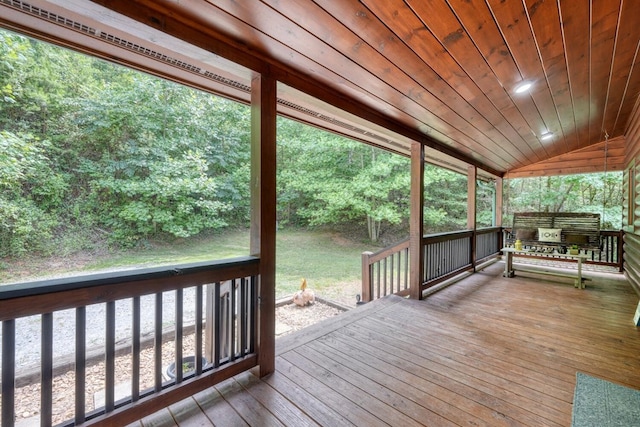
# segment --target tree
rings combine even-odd
[[[432,165],[425,165],[424,184],[425,188],[424,195],[424,227],[426,233],[432,233],[459,230],[465,229],[467,224],[467,176]]]
[[[45,249],[44,242],[51,238],[53,230],[58,224],[57,216],[50,213],[63,198],[66,190],[65,180],[53,171],[49,160],[46,156],[47,143],[28,135],[18,135],[5,131],[0,131],[0,219],[0,256],[18,256],[28,252]],[[47,211],[46,207],[53,208]]]
[[[377,242],[384,224],[397,224],[408,217],[409,195],[409,160],[403,157],[285,119],[280,119],[278,125],[278,173],[279,217],[282,222],[291,222],[299,224],[317,225],[354,223],[365,225],[370,239]]]
[[[622,221],[622,172],[609,172],[575,175],[509,179],[504,181],[505,213],[504,224],[510,224],[514,212],[536,211],[551,212],[582,212],[601,213],[602,228],[609,228],[620,229]]]

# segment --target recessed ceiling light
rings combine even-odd
[[[554,134],[552,132],[546,131],[548,132],[543,133],[540,137],[541,140],[547,140],[552,138]]]
[[[533,85],[533,83],[529,81],[524,81],[520,83],[514,88],[514,92],[519,94],[528,91]]]

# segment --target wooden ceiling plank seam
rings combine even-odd
[[[362,86],[358,86],[358,81],[363,81],[362,76],[348,76],[342,75],[336,70],[330,70],[324,66],[316,59],[290,45],[283,44],[287,38],[293,43],[303,39],[299,32],[306,32],[312,40],[322,41],[315,36],[291,21],[285,16],[281,15],[279,11],[273,9],[267,4],[260,2],[265,8],[272,9],[275,14],[271,14],[268,20],[264,18],[267,14],[265,9],[256,12],[252,7],[249,19],[253,16],[259,16],[264,20],[269,22],[268,29],[275,28],[286,28],[280,37],[265,32],[265,28],[261,28],[254,26],[260,22],[253,22],[243,21],[241,16],[229,15],[235,18],[242,21],[245,25],[249,26],[259,33],[271,39],[275,43],[288,48],[290,52],[296,52],[299,58],[303,57],[314,63],[319,67],[323,68],[331,72],[360,89],[363,93],[367,93],[371,96],[379,100],[380,103],[386,103],[387,107],[387,113],[390,113],[389,108],[394,108],[392,104],[388,103],[381,94],[372,93]],[[415,121],[411,124],[421,123],[430,129],[430,132],[439,132],[442,140],[448,137],[453,138],[453,142],[457,140],[455,136],[459,131],[454,127],[443,121],[441,122],[449,125],[449,128],[435,128],[417,117],[422,111],[422,106],[419,111],[408,108],[396,112],[410,116]],[[355,70],[359,70],[372,76],[376,80],[391,90],[400,94],[394,87],[389,85],[347,57],[341,56],[347,61],[358,66]],[[464,143],[456,142],[453,147],[464,152],[467,147]],[[350,68],[342,61],[339,68],[345,75]],[[487,155],[492,152],[486,147],[483,156]],[[224,2],[217,2],[215,7],[220,8]],[[272,48],[271,52],[278,52],[285,49],[280,49]],[[329,87],[331,81],[335,81],[335,79],[328,79],[327,84]],[[317,46],[319,54],[324,46]],[[219,26],[223,24],[222,20],[217,20]],[[293,34],[297,26],[298,36]],[[295,27],[285,24],[290,21]],[[333,47],[326,45],[326,49],[333,49]],[[310,52],[317,52],[313,49],[306,49]],[[280,58],[280,62],[286,62],[286,59]],[[229,14],[226,10],[218,9],[220,10]],[[396,102],[400,104],[401,98]],[[467,154],[473,154],[469,150]],[[281,19],[276,18],[277,14]],[[316,71],[316,75],[321,74]],[[413,114],[408,113],[413,110]],[[398,115],[393,116],[398,119]],[[458,134],[457,138],[461,138]]]
[[[583,159],[570,162],[543,161],[517,170],[510,171],[509,176],[512,177],[518,174],[527,173],[539,176],[553,174],[550,172],[561,170],[565,172],[569,171],[582,170],[582,171],[589,170],[589,173],[603,173],[604,171],[602,164],[598,159]],[[619,156],[615,158],[610,158],[608,163],[607,172],[619,171],[624,168],[624,156]]]
[[[602,126],[612,136],[620,135],[622,131],[616,127],[626,94],[632,76],[640,42],[640,26],[635,18],[640,17],[640,2],[623,0],[618,21],[613,60],[611,71],[607,100],[607,109],[604,116]]]
[[[579,147],[588,145],[590,141],[589,136],[590,98],[590,67],[591,9],[589,0],[557,0],[561,24],[563,43],[565,50],[565,58],[569,81],[569,89],[572,101],[574,119]]]
[[[542,69],[533,40],[534,36],[531,32],[531,28],[522,2],[496,2],[491,0],[487,0],[487,5],[500,32],[518,69],[525,80],[532,80],[538,82],[526,93],[519,96],[515,93],[511,97],[512,101],[516,107],[525,117],[532,132],[539,138],[541,134],[550,129],[558,128],[559,124],[551,117],[543,117],[539,104],[547,106],[552,104],[550,94],[544,90],[546,86],[540,84]],[[549,152],[549,148],[554,149],[554,147],[540,142],[547,157],[554,155],[553,151]]]
[[[454,9],[459,20],[463,25],[467,33],[490,66],[501,82],[517,82],[522,80],[522,76],[509,52],[503,36],[494,15],[490,12],[488,5],[484,3],[482,8],[477,8],[477,3],[461,1],[457,3]],[[517,113],[519,119],[517,127],[517,131],[537,153],[545,150],[536,133],[532,131],[530,123],[525,118],[522,111],[518,110],[509,94],[505,92],[504,101],[510,108],[500,107],[494,99],[494,106],[500,109],[505,120]],[[517,78],[502,74],[501,70],[505,68],[502,64],[506,61],[510,63],[512,68],[512,76],[517,74]],[[483,16],[484,22],[478,23],[478,16]],[[496,55],[505,56],[497,59],[493,60]],[[491,45],[485,46],[489,40]],[[539,160],[547,156],[545,153]],[[464,18],[460,15],[465,11]],[[464,24],[469,21],[473,24]]]
[[[626,105],[632,106],[635,104],[631,101],[637,98],[640,91],[640,78],[634,78],[634,75],[638,75],[640,72],[640,40],[639,40],[635,50],[634,57],[625,86],[623,96],[616,118],[614,125],[614,134],[625,134],[625,129],[633,111],[633,107],[628,107],[625,112],[622,108]]]
[[[450,56],[460,70],[467,75],[471,82],[489,98],[487,94],[492,91],[505,92],[503,87],[496,81],[495,74],[470,38],[458,16],[454,13],[448,4],[440,2],[418,3],[406,1],[407,4],[432,35],[446,54]],[[454,21],[459,30],[451,32],[446,24]],[[473,67],[466,68],[464,63],[472,63]],[[475,58],[462,58],[462,55],[475,56]],[[437,16],[437,19],[429,19],[430,16]],[[473,68],[479,68],[475,72]]]
[[[604,108],[602,116],[602,121],[600,127],[606,138],[612,136],[613,130],[612,128],[607,126],[607,113],[611,111],[610,105],[613,101],[614,95],[611,93],[613,89],[612,84],[614,77],[614,71],[620,67],[628,67],[628,64],[620,63],[625,61],[617,60],[620,58],[616,54],[621,48],[621,42],[620,38],[623,13],[625,1],[621,0],[621,7],[619,8],[616,25],[615,34],[613,42],[613,48],[612,57],[610,65],[605,99],[604,104]],[[616,115],[618,111],[616,107],[615,111]],[[624,53],[627,50],[622,49]]]
[[[558,105],[550,84],[550,73],[558,68],[558,64],[542,54],[556,43],[554,38],[546,38],[550,43],[540,43],[539,38],[546,35],[545,30],[540,35],[535,30],[534,21],[541,21],[545,24],[551,23],[553,25],[541,25],[542,31],[559,23],[559,14],[553,2],[535,2],[530,9],[526,0],[521,0],[521,4],[514,2],[509,2],[509,19],[515,19],[516,25],[508,25],[507,30],[503,30],[506,38],[512,33],[512,38],[525,45],[527,52],[522,53],[520,49],[513,50],[516,54],[515,59],[524,75],[535,75],[535,84],[529,91],[531,98],[543,121],[544,127],[536,132],[539,137],[546,133],[551,132],[555,141],[561,141],[561,143],[552,143],[553,141],[540,138],[542,143],[548,147],[547,152],[552,156],[569,149],[565,131],[558,109]],[[519,23],[525,21],[527,25]],[[524,18],[515,18],[521,15]],[[562,149],[561,144],[566,146]],[[554,65],[553,69],[549,65]],[[545,59],[549,60],[548,64]]]
[[[420,15],[420,11],[416,8],[409,2],[406,4],[413,10],[416,15],[425,26],[433,35],[435,39],[439,41],[443,49],[448,52],[451,57],[457,64],[460,69],[468,75],[469,79],[471,79],[478,89],[483,91],[486,96],[488,85],[478,81],[478,75],[472,75],[472,73],[465,69],[463,65],[463,61],[458,60],[456,56],[452,50],[448,48],[445,43],[441,41],[447,37],[450,37],[450,34],[441,34],[439,35],[434,32],[433,26],[426,22],[422,16]],[[466,38],[462,35],[456,33],[456,45]],[[438,13],[438,11],[434,11],[438,16],[438,20],[442,20],[445,18],[442,13]],[[526,155],[520,148],[519,146],[515,145],[514,146],[518,152],[519,151],[522,155]],[[501,139],[506,137],[494,124],[494,128],[501,134]],[[479,54],[481,63],[483,63],[488,68],[488,65],[484,62],[484,58]],[[512,136],[517,136],[517,138],[521,139],[524,144],[525,142],[517,132]],[[486,69],[483,72],[493,74],[490,69]],[[522,161],[522,157],[519,157],[518,161],[521,162]],[[503,88],[500,86],[498,90],[503,91]],[[467,49],[462,48],[457,51],[463,50],[467,50],[469,52]],[[495,78],[491,83],[495,84]],[[451,14],[456,20],[455,15]],[[457,37],[462,37],[458,40]],[[511,140],[512,144],[516,141],[512,141]]]
[[[536,156],[539,149],[543,149],[537,137],[533,135],[524,115],[514,116],[513,112],[517,110],[517,114],[521,114],[515,107],[502,86],[494,80],[480,82],[476,81],[477,77],[464,68],[459,60],[452,54],[448,45],[445,40],[455,40],[456,44],[466,39],[463,27],[459,28],[464,34],[454,33],[441,34],[440,38],[433,28],[441,19],[426,22],[422,16],[430,15],[423,7],[419,10],[410,3],[406,2],[432,36],[430,40],[433,46],[429,51],[436,52],[432,61],[441,60],[444,64],[450,58],[450,63],[444,65],[445,68],[453,68],[452,64],[459,68],[459,72],[454,73],[454,77],[466,76],[470,84],[465,84],[467,90],[471,89],[477,89],[491,105],[499,111],[503,119],[511,123],[522,119],[522,124],[516,129],[521,140],[528,141],[531,148]],[[447,56],[437,56],[440,48]],[[460,22],[455,14],[451,14],[453,18],[459,25]],[[486,64],[484,57],[480,55],[482,63]],[[442,4],[437,2],[429,4],[432,6]],[[426,3],[414,3],[426,7]],[[438,18],[442,18],[442,13],[438,13]],[[533,148],[531,141],[538,148]],[[477,50],[473,44],[472,51]],[[534,137],[528,140],[527,136]],[[447,4],[447,10],[451,10]],[[512,140],[512,145],[516,142]]]
[[[538,174],[546,174],[549,170],[558,169],[572,169],[589,167],[593,172],[604,172],[602,159],[594,158],[589,158],[587,159],[574,159],[570,161],[543,161],[521,168],[510,171],[508,176],[512,176],[515,174],[525,172],[534,172]],[[607,171],[621,170],[624,166],[625,155],[608,157],[607,167]]]
[[[404,43],[406,43],[409,48],[416,52],[417,55],[419,55],[415,46],[411,46],[407,41],[407,37],[411,37],[411,30],[407,29],[404,34],[398,34],[396,31],[396,35],[399,39],[403,39]],[[484,96],[481,91],[478,90],[475,94],[469,95],[470,99],[474,101],[466,100],[468,102],[474,102],[475,100],[476,105],[479,100],[483,100]],[[444,81],[448,81],[450,86],[451,79],[446,77],[443,78],[440,72],[440,78]],[[489,108],[496,108],[489,103],[487,106]],[[532,155],[535,155],[535,151],[531,151],[531,155],[529,157]],[[478,106],[473,106],[478,112]],[[372,11],[372,13],[376,14],[376,11]],[[503,121],[506,119],[502,118],[500,119]],[[499,120],[498,123],[502,123]],[[388,26],[390,24],[385,24]],[[486,111],[486,107],[484,110]],[[499,127],[501,126],[496,126]]]
[[[419,107],[420,111],[406,108],[402,112],[410,116],[417,122],[421,122],[430,127],[431,131],[439,132],[442,136],[440,139],[449,137],[456,141],[454,148],[462,150],[467,149],[464,136],[469,136],[461,132],[454,126],[444,120],[439,120],[444,124],[449,125],[449,128],[437,128],[430,125],[417,117],[423,111],[423,107]],[[361,67],[358,63],[343,55],[344,59],[355,65],[364,72],[368,73],[382,84],[386,86],[391,90],[401,95],[398,90],[367,70]],[[265,33],[263,28],[256,28],[253,22],[245,22],[245,24],[252,26],[255,30],[276,41],[280,41],[280,39],[272,34]],[[280,15],[279,11],[272,9],[284,19],[297,26],[300,31],[307,32],[310,37],[314,38],[323,43],[324,43],[313,34],[309,32],[304,28],[289,20],[286,16]],[[301,57],[306,57],[320,66],[319,60],[307,56],[307,54],[297,49],[293,46],[285,45],[291,50],[298,53]],[[337,74],[345,80],[350,82],[357,87],[359,79],[358,76],[348,76]],[[491,153],[497,154],[494,148],[489,148],[479,144],[485,150],[479,150],[482,155],[485,156]],[[291,33],[294,31],[288,25],[270,25],[269,28],[288,27],[287,33]],[[381,102],[385,102],[381,95],[375,93],[367,92],[371,95],[378,98]],[[292,37],[292,41],[296,41],[302,37]],[[333,49],[340,54],[340,52],[336,50],[331,46],[327,45],[327,48]],[[438,123],[438,118],[434,116],[434,121]],[[367,89],[360,86],[364,93]],[[261,17],[264,13],[255,13]],[[343,70],[348,70],[350,67],[344,67]],[[267,7],[270,7],[267,3],[262,3]],[[460,135],[462,135],[462,141],[460,141]],[[505,162],[502,166],[509,164]],[[497,162],[499,159],[492,159]],[[274,23],[270,19],[269,23]],[[392,103],[388,105],[392,108]],[[408,113],[413,110],[413,114]],[[334,69],[330,71],[336,72]],[[308,50],[313,51],[313,49]]]
[[[605,112],[610,74],[613,60],[615,37],[619,18],[620,0],[609,0],[605,2],[592,2],[593,13],[591,45],[591,70],[590,74],[591,102],[592,108],[590,112],[590,144],[603,139],[605,130],[601,128]]]
[[[523,114],[529,117],[528,122],[532,131],[540,141],[543,146],[548,157],[555,155],[559,149],[557,144],[553,144],[549,141],[544,141],[539,137],[544,133],[550,131],[557,134],[560,124],[556,113],[550,114],[544,113],[550,110],[555,111],[555,106],[545,77],[543,68],[534,39],[535,35],[529,21],[525,5],[520,2],[502,2],[497,4],[488,0],[488,6],[494,19],[520,73],[525,79],[535,83],[531,89],[525,93],[520,95],[512,93],[511,97],[514,103]],[[530,112],[529,101],[534,106],[537,114]],[[555,136],[554,139],[562,140]]]
[[[541,2],[537,0],[525,0],[525,8],[531,31],[535,35],[534,42],[541,64],[546,83],[548,87],[560,127],[560,132],[557,133],[557,138],[562,138],[567,152],[578,147],[577,140],[575,136],[575,122],[572,112],[570,94],[560,89],[568,86],[568,75],[564,58],[564,48],[560,28],[560,14],[557,3],[549,2]],[[556,137],[555,129],[549,129],[554,135]]]
[[[446,110],[440,109],[445,112],[439,116],[447,123],[454,127],[453,121],[446,118],[452,113],[471,127],[485,139],[485,143],[478,141],[479,144],[492,152],[496,154],[500,153],[501,158],[511,164],[522,161],[514,157],[514,155],[495,142],[492,138],[487,135],[484,130],[480,129],[473,123],[468,121],[434,93],[429,90],[424,83],[416,79],[416,75],[411,75],[401,69],[397,69],[397,72],[402,74],[411,80],[415,84],[422,88],[429,97],[434,101],[442,105]],[[395,67],[394,63],[375,47],[369,40],[361,38],[361,36],[350,31],[353,35],[357,37],[373,51],[380,55],[387,62],[387,66]],[[402,92],[404,95],[418,103],[425,109],[434,109],[434,106],[429,106],[429,100],[425,100],[418,98],[414,95],[415,91],[412,90],[407,92]],[[467,129],[464,133],[469,139],[473,140],[477,139],[470,132],[474,133],[466,126],[460,130]],[[338,21],[340,21],[339,17],[332,15],[330,12],[322,9]],[[339,51],[346,55],[344,48]],[[343,36],[336,39],[343,40]],[[340,7],[346,4],[341,2]],[[436,84],[441,82],[435,79]],[[492,125],[491,129],[497,130]],[[399,85],[392,85],[397,88]],[[361,46],[358,50],[362,50]],[[491,123],[487,122],[488,126]]]
[[[358,90],[350,93],[354,100],[355,99],[366,104],[366,100],[363,96],[364,92]],[[227,14],[227,12],[220,9],[216,8],[218,14],[217,15],[218,18],[223,15],[227,15],[231,19],[236,19],[234,16]],[[251,49],[248,50],[253,54],[257,55],[265,62],[263,63],[268,63],[268,59],[275,59],[264,56],[259,55],[259,52],[255,51],[251,51]],[[179,31],[182,31],[184,27],[190,27],[192,22],[188,22],[189,25],[184,25],[186,23],[182,22],[183,25],[179,25]],[[262,67],[255,70],[255,71],[267,73],[268,71]],[[166,19],[162,27],[167,30],[168,23]],[[173,12],[170,13],[171,16],[175,17],[180,15]],[[199,14],[198,19],[203,17],[207,14]],[[312,62],[322,68],[327,69],[314,62]],[[281,65],[282,61],[278,61],[277,65]],[[183,5],[189,2],[181,1]],[[367,105],[373,108],[376,106],[374,105]],[[284,44],[279,44],[283,47],[287,47]],[[332,77],[341,77],[336,74]],[[150,3],[155,6],[155,1]],[[315,71],[313,68],[309,71]],[[221,21],[221,19],[218,19],[217,22]],[[318,73],[316,72],[313,74],[318,75]],[[272,68],[271,72],[275,72]],[[215,6],[211,5],[210,6],[215,8]],[[217,32],[214,37],[218,35]],[[91,0],[94,1],[100,1],[98,0]],[[286,49],[282,49],[283,52]],[[277,41],[274,42],[278,43]],[[285,74],[287,73],[282,73]],[[340,80],[342,79],[337,79]]]
[[[465,1],[457,1],[456,6],[451,5],[455,0],[447,0],[450,8],[455,15],[475,47],[481,54],[485,62],[489,66],[500,83],[504,87],[505,81],[508,86],[514,86],[514,83],[522,80],[520,73],[508,52],[507,48],[495,22],[493,17],[486,8],[480,9],[476,8],[477,3]],[[538,137],[532,133],[528,125],[524,124],[526,134],[514,128],[510,122],[506,120],[505,113],[501,112],[510,129],[516,132],[517,138],[524,141],[523,138],[532,138],[536,144],[540,144]],[[512,69],[511,73],[501,71],[506,69],[503,62],[507,62]],[[511,144],[515,144],[514,140],[504,132]],[[513,79],[512,75],[519,75],[517,79]],[[486,25],[486,22],[492,22],[492,26]],[[482,15],[484,11],[488,17]],[[488,43],[493,39],[493,44]],[[495,125],[500,127],[500,122]],[[461,15],[464,10],[464,17]],[[481,30],[483,34],[478,34]]]
[[[499,134],[500,138],[506,138],[500,131],[483,117],[475,108],[462,98],[448,85],[437,77],[434,71],[428,67],[414,68],[411,61],[403,61],[404,66],[409,70],[399,69],[398,71],[408,77],[430,97],[466,122],[484,137],[492,145],[488,149],[503,152],[502,157],[506,156],[511,159],[510,163],[523,161],[515,158],[513,154],[506,150],[487,133]],[[392,65],[396,63],[385,54],[391,50],[397,57],[404,53],[416,56],[405,44],[395,45],[396,49],[379,49],[375,46],[380,46],[384,42],[376,42],[370,38],[370,33],[364,34],[358,32],[357,36],[372,49]],[[336,15],[324,7],[333,5],[341,9],[348,6],[350,2],[340,2],[342,3],[316,1],[323,10],[346,27],[350,28],[343,20],[348,14],[343,12],[341,16]],[[462,109],[467,108],[472,109],[474,116],[474,122],[468,121],[457,109],[452,109],[451,105],[457,105],[456,98],[463,102]],[[426,109],[436,109],[428,100],[416,99],[412,90],[405,94],[414,99]],[[447,101],[441,99],[437,92],[431,90],[426,86],[439,87],[442,94],[442,87],[449,91],[442,96],[449,98]],[[428,83],[420,78],[428,70],[434,75]],[[478,120],[487,126],[480,128],[475,124]],[[394,36],[386,38],[386,40],[397,40]],[[388,28],[384,24],[378,21],[378,25]],[[368,31],[371,32],[371,26],[367,26]],[[474,139],[468,132],[464,133]],[[415,72],[411,72],[413,68]]]
[[[458,81],[459,73],[465,73],[461,69],[457,74],[451,71],[456,67],[438,67],[437,70],[427,58],[433,54],[434,49],[423,44],[424,38],[422,34],[418,37],[415,30],[418,26],[417,24],[410,28],[406,25],[402,33],[397,32],[400,28],[396,25],[392,25],[389,21],[402,24],[406,21],[406,17],[399,18],[397,10],[391,11],[387,10],[394,5],[387,2],[384,3],[368,1],[364,1],[364,4],[388,27],[395,31],[395,35],[401,40],[423,60],[427,66],[430,66],[442,79],[450,84],[465,99],[469,102],[477,101],[478,102],[483,99],[487,99],[485,95],[479,88],[473,89],[475,86],[473,83],[465,85],[460,84],[452,84],[453,81]],[[486,108],[497,109],[502,116],[504,112],[499,110],[491,101],[487,100],[488,104]],[[532,157],[539,158],[536,149],[540,147],[530,147]],[[383,14],[380,7],[385,6],[387,13]],[[439,42],[433,38],[431,42],[436,43],[440,46]],[[425,27],[420,23],[423,33]],[[412,14],[414,13],[404,7]],[[451,61],[454,65],[456,61]],[[502,119],[506,120],[503,115]]]
[[[587,174],[601,173],[603,172],[596,167],[588,166],[582,166],[573,168],[561,167],[553,169],[550,167],[542,173],[538,173],[538,171],[518,171],[509,176],[510,179],[521,178],[533,178],[547,176],[559,176]],[[625,166],[621,165],[620,167],[616,166],[615,169],[610,170],[610,172],[622,172]]]
[[[558,170],[563,172],[560,174],[575,173],[593,173],[598,172],[620,170],[624,169],[625,157],[625,137],[618,137],[608,141],[604,141],[576,150],[572,152],[559,155],[541,162],[534,163],[521,168],[515,169],[508,172],[509,177],[522,176],[526,175],[533,176],[541,176],[558,174]]]
[[[560,144],[553,144],[551,154],[556,155],[560,152],[569,150],[569,143],[566,139],[556,100],[550,84],[549,74],[554,69],[550,68],[550,63],[546,63],[543,51],[554,44],[556,38],[548,37],[544,43],[540,42],[539,38],[545,35],[544,29],[551,27],[559,28],[559,14],[553,2],[535,2],[531,8],[528,7],[527,0],[522,0],[522,8],[528,27],[528,31],[531,35],[531,43],[534,50],[536,60],[527,65],[539,68],[539,73],[544,83],[540,85],[536,84],[530,92],[532,99],[546,126],[546,130],[541,131],[544,133],[552,131],[554,139],[561,140],[565,147],[562,149]],[[535,31],[533,19],[549,23],[554,23],[558,25],[541,25],[542,33]]]

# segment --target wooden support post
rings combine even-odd
[[[276,80],[263,74],[255,74],[252,79],[251,92],[251,216],[250,248],[251,254],[260,257],[259,298],[258,362],[260,367],[259,372],[261,377],[273,372],[275,368],[275,306],[276,216]]]
[[[410,197],[411,201],[410,214],[410,242],[409,246],[410,256],[410,297],[414,299],[422,299],[422,287],[424,275],[424,246],[422,241],[424,216],[423,212],[424,196],[424,146],[420,143],[416,142],[412,142],[411,149],[411,182]]]
[[[476,231],[476,214],[477,204],[476,206],[477,168],[474,166],[468,166],[468,179],[467,214],[467,228],[472,230],[472,234],[470,248],[470,259],[475,273],[476,259],[476,242],[477,238]]]
[[[374,252],[367,251],[362,253],[361,258],[361,266],[362,282],[361,287],[362,293],[361,297],[362,297],[361,301],[365,302],[369,302],[373,300],[373,290],[371,270],[369,263],[369,259]]]
[[[503,217],[503,179],[500,177],[496,177],[495,182],[495,199],[494,226],[498,227],[502,227]]]
[[[500,177],[496,177],[495,184],[495,200],[494,207],[495,205],[494,218],[494,226],[498,227],[502,227],[503,219],[503,179]],[[497,233],[499,241],[497,243],[498,247],[500,248],[504,247],[504,232],[499,232],[501,233]]]

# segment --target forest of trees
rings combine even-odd
[[[250,126],[249,108],[244,105],[96,59],[0,30],[0,258],[19,257],[26,254],[51,255],[93,250],[97,246],[116,248],[140,247],[153,240],[198,236],[231,227],[249,226]],[[409,159],[286,119],[278,118],[278,227],[341,226],[359,230],[372,241],[408,234],[409,188]],[[620,175],[595,176],[506,181],[507,210],[600,210],[606,203],[610,225],[619,227],[621,200]],[[428,233],[466,228],[466,176],[429,165],[425,173],[425,222]],[[478,226],[492,226],[493,182],[478,182]]]

